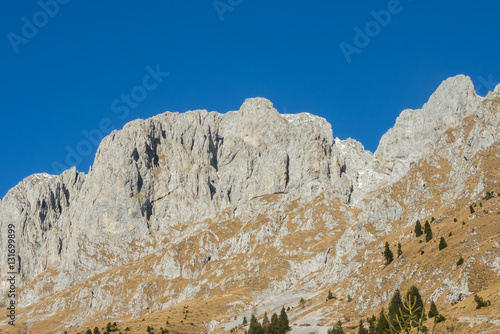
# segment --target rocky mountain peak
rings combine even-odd
[[[92,321],[147,317],[151,312],[161,312],[184,303],[216,300],[218,309],[212,330],[232,329],[234,317],[250,316],[291,304],[297,322],[305,321],[301,310],[313,305],[333,319],[332,310],[364,311],[378,307],[387,300],[388,292],[416,274],[426,285],[425,293],[446,302],[461,300],[471,294],[468,283],[470,263],[441,280],[421,257],[423,247],[432,255],[433,244],[419,244],[408,227],[417,219],[437,218],[433,225],[443,222],[453,233],[445,234],[455,246],[461,247],[465,258],[468,244],[462,244],[458,237],[477,216],[466,216],[470,204],[498,179],[499,101],[500,85],[484,99],[476,96],[470,77],[457,76],[444,81],[421,109],[403,111],[391,129],[383,136],[375,153],[368,152],[358,141],[334,139],[331,126],[325,119],[309,114],[279,114],[270,101],[263,98],[246,99],[239,110],[222,114],[199,109],[182,113],[166,112],[148,119],[133,121],[103,139],[98,149],[93,167],[87,176],[72,169],[58,176],[39,174],[28,177],[10,191],[0,203],[0,230],[10,223],[16,224],[19,258],[21,262],[19,307],[35,319],[57,319],[60,332],[70,325],[77,327]],[[386,241],[403,244],[403,256],[395,261],[403,273],[400,279],[380,263],[381,246]],[[485,223],[481,221],[465,238],[482,242],[479,236]],[[488,218],[487,212],[498,209],[493,202],[476,213]],[[340,300],[326,300],[321,289],[334,291]],[[6,256],[0,259],[0,275],[6,275]],[[457,260],[438,264],[447,271]],[[5,249],[6,238],[4,232],[0,236],[0,248]],[[326,318],[313,312],[315,325]],[[294,309],[302,296],[306,299],[298,312]],[[350,295],[356,303],[339,303]],[[8,286],[2,282],[0,291],[3,295]],[[207,306],[202,313],[215,311]],[[189,329],[199,332],[196,323]],[[490,255],[484,263],[495,261]]]

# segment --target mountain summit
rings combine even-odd
[[[287,309],[293,333],[324,333],[339,320],[352,329],[362,320],[386,307],[394,290],[417,286],[425,299],[436,303],[448,320],[438,325],[437,331],[460,333],[500,331],[500,315],[494,311],[500,302],[500,255],[499,246],[500,86],[485,97],[477,96],[470,78],[461,75],[445,80],[420,110],[404,110],[381,140],[375,154],[365,150],[361,142],[335,139],[328,121],[310,114],[281,114],[264,98],[246,99],[240,109],[223,114],[198,110],[179,113],[167,112],[145,120],[134,120],[102,140],[88,175],[71,168],[60,175],[34,174],[13,187],[0,203],[0,249],[8,249],[7,228],[14,225],[17,257],[17,324],[14,330],[3,320],[0,328],[19,333],[81,333],[116,321],[121,331],[144,332],[148,326],[174,333],[244,331],[242,320]],[[414,224],[427,221],[433,233],[429,241],[415,235]],[[396,252],[397,246],[402,254],[386,265],[382,254],[385,243]],[[475,310],[475,293],[491,301],[493,307]],[[1,281],[2,305],[8,307],[9,281]],[[0,258],[1,277],[9,276],[6,256]],[[438,245],[441,237],[446,238],[447,248]]]

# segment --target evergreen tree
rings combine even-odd
[[[368,334],[376,334],[376,317],[374,316],[371,318],[369,318],[369,323]]]
[[[289,321],[284,307],[282,307],[279,318],[278,319],[278,329],[280,334],[282,333],[283,334],[285,333],[290,329],[289,325]]]
[[[330,300],[334,298],[334,297],[331,291],[328,292],[328,298],[327,296],[328,300]]]
[[[270,321],[267,315],[267,312],[265,312],[264,317],[262,323],[262,328],[266,331],[270,324]]]
[[[242,322],[243,325],[246,325],[247,324],[247,320],[245,315]]]
[[[261,325],[253,314],[252,314],[249,327],[248,334],[263,334],[265,333]]]
[[[388,242],[386,242],[385,247],[385,249],[383,253],[385,260],[385,264],[388,265],[393,261],[393,254],[391,250]]]
[[[397,319],[398,317],[401,321],[401,310],[403,310],[403,304],[401,295],[399,289],[396,289],[392,298],[391,299],[388,310],[388,314],[389,320],[392,325],[396,330],[400,330],[401,329],[398,323]]]
[[[364,328],[363,321],[364,320],[360,320],[359,325],[359,327],[358,334],[368,334],[368,330]]]
[[[344,333],[341,321],[339,320],[337,323],[337,324],[327,331],[327,334],[344,334]]]
[[[112,326],[110,322],[108,322],[106,329],[106,330],[108,333],[112,331]]]
[[[377,320],[377,323],[375,331],[376,334],[386,334],[389,330],[389,324],[386,317],[387,317],[385,313],[384,309],[382,309]]]
[[[400,242],[398,242],[398,251],[397,249],[398,259],[402,254],[403,252],[402,251]]]
[[[369,324],[368,334],[376,334],[376,322],[377,320],[375,316],[373,315],[371,318],[367,319],[367,321]]]
[[[431,301],[430,310],[428,314],[428,315],[429,318],[433,318],[439,315],[439,313],[435,304],[434,301]]]
[[[423,301],[417,287],[413,286],[407,291],[406,295],[405,304],[405,308],[402,309],[405,314],[409,314],[409,305],[406,305],[409,301],[412,308],[412,313],[418,318],[413,323],[414,327],[418,325],[420,319],[425,320],[425,311]]]
[[[432,230],[430,225],[428,221],[427,220],[424,227],[425,237],[426,242],[429,242],[432,238]]]
[[[100,334],[99,328],[96,326],[94,329],[94,330],[93,334]]]
[[[422,235],[423,235],[422,227],[420,222],[421,221],[417,220],[415,226],[415,234],[417,238],[421,236]]]
[[[444,238],[445,237],[441,237],[439,246],[439,250],[442,250],[447,247],[447,244]]]
[[[458,266],[459,266],[463,264],[464,260],[461,255],[459,259],[456,264]]]
[[[89,328],[86,332],[86,334],[92,334],[91,328],[90,330]]]
[[[271,322],[266,331],[267,334],[277,334],[278,332],[278,327],[279,323],[277,314],[275,313],[274,312],[271,318]]]

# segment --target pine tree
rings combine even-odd
[[[279,333],[285,333],[290,329],[289,325],[289,321],[284,307],[282,307],[279,318],[278,319],[278,327]]]
[[[368,334],[368,330],[364,328],[363,321],[364,320],[360,320],[359,325],[359,327],[358,334]]]
[[[425,238],[426,242],[429,242],[432,238],[432,230],[430,225],[428,221],[426,221],[424,228],[425,236],[426,234]]]
[[[274,334],[278,333],[278,327],[279,323],[277,314],[275,313],[274,312],[271,318],[271,323],[269,327],[267,328],[266,333],[270,334]]]
[[[429,318],[433,318],[439,315],[439,313],[435,304],[434,301],[431,301],[430,310],[428,314],[428,315]]]
[[[447,244],[444,238],[445,237],[441,237],[439,246],[439,250],[442,250],[447,247]]]
[[[415,234],[417,238],[421,236],[422,235],[423,235],[422,227],[420,222],[421,221],[417,220],[415,226]]]
[[[246,325],[247,323],[247,319],[245,315],[242,322],[243,325]]]
[[[334,297],[331,291],[330,292],[329,290],[327,299],[330,300],[334,298]]]
[[[344,334],[344,333],[341,321],[339,320],[337,323],[337,324],[327,331],[327,334]]]
[[[401,311],[399,310],[403,310],[403,304],[401,295],[399,289],[396,289],[392,298],[391,299],[388,310],[388,314],[389,320],[392,325],[396,330],[400,330],[399,324],[398,323],[397,318],[401,319]]]
[[[261,325],[253,314],[252,314],[249,327],[248,334],[264,334],[264,331]]]
[[[93,334],[100,334],[99,328],[96,326],[94,329],[94,330]]]
[[[402,251],[400,242],[398,242],[398,251],[397,249],[398,259],[402,254],[403,252]]]
[[[385,247],[385,249],[383,253],[385,260],[385,264],[388,265],[393,261],[393,254],[391,250],[388,242],[386,242]]]
[[[86,332],[86,334],[92,334],[91,328],[90,330],[89,328]]]
[[[376,334],[376,322],[377,320],[375,316],[373,315],[371,318],[367,319],[367,321],[369,324],[368,334]]]
[[[417,287],[413,285],[406,293],[406,298],[404,304],[405,304],[405,308],[402,309],[405,314],[409,314],[408,310],[410,305],[406,305],[409,302],[412,307],[412,314],[416,316],[417,320],[413,322],[413,326],[417,326],[420,319],[425,320],[425,311],[423,301]]]
[[[464,260],[461,255],[459,259],[456,264],[458,266],[459,266],[463,264]]]
[[[386,317],[387,317],[385,313],[384,309],[382,309],[377,320],[376,330],[375,333],[378,334],[386,334],[389,330],[389,324]]]
[[[270,324],[270,321],[267,315],[267,312],[265,312],[264,317],[262,323],[262,328],[266,331]]]
[[[110,322],[108,322],[106,329],[107,332],[111,332],[112,329],[110,328],[112,327]]]

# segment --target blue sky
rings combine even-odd
[[[165,111],[183,111],[202,108],[222,112],[238,109],[246,97],[261,96],[270,99],[279,111],[288,113],[309,112],[326,118],[332,125],[334,136],[355,138],[374,152],[382,135],[392,126],[398,114],[405,108],[419,108],[445,78],[459,74],[469,75],[482,96],[500,80],[498,35],[500,4],[496,1],[434,1],[420,0],[320,1],[202,0],[180,1],[105,1],[44,0],[38,1],[2,1],[0,10],[1,56],[0,74],[1,146],[0,197],[25,177],[38,172],[57,173],[74,162],[80,171],[87,172],[97,149],[95,139],[133,119],[146,118]]]

